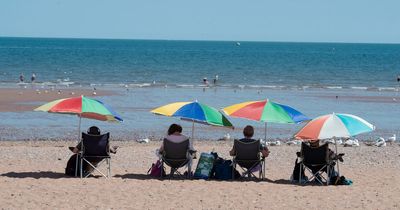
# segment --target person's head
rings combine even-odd
[[[310,147],[319,147],[319,140],[313,140],[311,141],[310,142]]]
[[[93,135],[100,135],[101,133],[99,128],[95,126],[91,126],[88,130],[87,133]]]
[[[247,138],[252,138],[254,134],[254,128],[252,126],[248,125],[244,128],[243,133],[243,135]]]
[[[181,133],[182,131],[182,127],[180,125],[176,124],[171,124],[168,130],[168,135],[170,135],[176,132]]]

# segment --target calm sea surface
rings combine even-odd
[[[245,101],[269,98],[278,102],[292,106],[312,118],[324,114],[335,112],[349,113],[358,115],[377,126],[376,132],[360,137],[370,139],[380,136],[388,137],[395,133],[400,137],[400,103],[399,84],[396,79],[400,71],[400,45],[363,44],[306,43],[230,42],[190,41],[103,40],[78,39],[54,39],[0,38],[0,86],[23,88],[31,85],[17,82],[21,72],[25,77],[25,82],[29,82],[32,72],[37,75],[35,88],[41,89],[78,87],[115,90],[118,95],[101,98],[122,115],[125,121],[121,124],[113,124],[83,119],[83,129],[93,124],[100,126],[105,131],[110,131],[115,138],[131,139],[135,137],[162,136],[170,123],[180,122],[189,136],[191,124],[177,119],[151,115],[148,111],[152,108],[172,102],[197,100],[218,108]],[[77,117],[33,112],[0,113],[0,139],[55,138],[77,136]],[[238,138],[244,125],[251,124],[257,127],[256,137],[263,137],[263,124],[251,121],[231,119],[238,128],[234,131],[201,125],[196,125],[195,137],[217,139],[228,133]],[[268,133],[270,138],[290,138],[302,125],[290,125],[268,124]],[[205,76],[210,83],[210,87],[206,87],[201,83]],[[214,75],[218,75],[217,84],[213,84]]]

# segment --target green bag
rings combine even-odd
[[[208,153],[201,153],[200,158],[198,162],[197,167],[194,174],[194,178],[201,179],[206,179],[210,178],[210,177],[214,163],[214,157],[212,154]]]

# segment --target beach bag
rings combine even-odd
[[[199,161],[194,174],[194,178],[201,179],[209,179],[214,165],[214,159],[215,159],[213,155],[209,153],[201,153]]]
[[[353,183],[353,181],[349,179],[347,179],[343,176],[337,177],[339,176],[333,176],[332,178],[331,176],[330,183],[332,185],[352,185]]]
[[[149,169],[147,173],[149,175],[155,177],[164,177],[166,176],[165,169],[166,168],[162,168],[162,164],[160,160],[157,160],[156,163],[152,163],[152,165]]]
[[[233,169],[232,161],[230,160],[226,160],[222,158],[218,157],[218,154],[213,152],[211,154],[213,155],[215,159],[214,164],[212,171],[212,178],[219,180],[231,180],[232,178],[232,170],[234,170],[234,175],[235,179],[241,177],[240,173],[235,169]]]
[[[298,159],[296,159],[294,168],[292,174],[292,180],[295,181],[299,181],[300,176],[299,178],[300,172],[302,177],[304,180],[305,178],[306,177],[304,172],[304,168],[301,167],[301,163],[296,160]]]
[[[67,163],[67,165],[65,169],[65,175],[75,177],[75,175],[79,177],[80,177],[80,155],[78,154],[73,154],[69,159]],[[83,169],[89,168],[87,167],[89,166],[84,160],[83,167],[84,165]],[[76,175],[75,172],[76,168],[77,170]],[[77,162],[78,160],[78,165],[75,164],[77,164],[76,160]]]
[[[235,179],[240,178],[241,175],[240,174],[236,169],[233,169],[232,162],[231,160],[225,160],[221,158],[221,159],[217,161],[214,167],[214,178],[218,180],[231,180],[233,174]],[[233,172],[234,174],[231,173]]]

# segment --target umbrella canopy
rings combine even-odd
[[[99,100],[88,98],[84,96],[75,97],[56,100],[45,104],[33,110],[36,111],[41,111],[53,113],[68,114],[77,115],[80,117],[94,119],[104,121],[123,121],[123,119],[114,111],[108,106]]]
[[[283,123],[299,123],[303,121],[310,120],[305,115],[291,107],[277,103],[267,99],[262,101],[252,101],[236,104],[223,108],[223,110],[228,116],[243,118],[262,122]]]
[[[153,113],[173,117],[178,117],[182,119],[205,124],[216,126],[233,127],[232,123],[220,112],[216,109],[207,105],[194,101],[196,102],[179,102],[168,104],[150,111]]]
[[[340,138],[345,138],[354,136],[362,133],[369,132],[375,130],[375,126],[374,126],[363,119],[357,116],[349,114],[338,114],[334,113],[318,117],[306,124],[295,136],[298,139],[325,139],[337,137]]]
[[[223,108],[223,112],[229,116],[264,122],[265,126],[264,138],[266,139],[267,134],[267,122],[278,123],[289,123],[287,124],[299,123],[310,119],[300,112],[291,107],[277,103],[267,99],[262,101],[252,101],[236,104]]]

